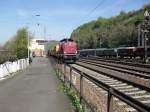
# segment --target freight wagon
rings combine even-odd
[[[92,49],[85,49],[79,50],[79,53],[81,57],[93,56],[106,57],[110,57],[125,58],[139,58],[143,59],[145,54],[145,50],[144,47],[122,47],[118,48],[110,48],[112,49],[108,48],[110,49],[106,48]],[[150,46],[147,46],[147,57],[150,57]]]

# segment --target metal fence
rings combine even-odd
[[[75,89],[79,92],[80,96],[80,101],[82,104],[82,101],[86,102],[83,94],[83,89],[84,85],[83,82],[83,78],[84,78],[90,81],[99,87],[103,89],[108,92],[107,99],[107,112],[113,112],[113,97],[115,97],[131,106],[132,107],[140,112],[149,112],[150,108],[150,106],[144,104],[135,99],[134,99],[131,97],[127,95],[122,92],[119,91],[112,87],[111,87],[108,85],[89,75],[85,73],[83,72],[85,71],[81,71],[76,68],[69,65],[65,65],[64,66],[64,72],[58,68],[59,69],[58,73],[60,77],[63,77],[63,81],[66,83],[69,82],[70,86],[70,88],[76,86],[73,83],[72,75],[73,71],[77,72],[80,76],[78,77],[80,77],[79,82],[80,82],[80,86],[79,90]],[[66,72],[67,70],[66,66],[68,66],[70,68],[69,77],[69,79],[66,74],[68,72]],[[61,75],[60,73],[61,71]]]
[[[26,59],[22,59],[12,62],[8,62],[10,61],[3,63],[5,64],[1,64],[0,67],[0,78],[1,78],[11,75],[11,74],[16,72],[20,70],[22,70],[26,68],[27,68],[27,67],[29,64],[29,59],[28,58]]]

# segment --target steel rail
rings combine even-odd
[[[129,70],[136,71],[137,72],[138,71],[138,72],[143,72],[144,73],[150,74],[150,71],[149,68],[142,68],[141,67],[139,68],[139,67],[136,67],[136,65],[132,65],[132,66],[129,65],[127,64],[124,67],[122,67],[124,64],[121,64],[121,63],[116,63],[117,62],[111,61],[111,63],[113,63],[113,65],[110,66],[115,66],[115,67],[124,68],[125,69],[125,68]],[[87,59],[86,60],[95,60],[95,61],[99,61],[100,62],[101,61],[101,62],[105,62],[106,63],[106,62],[110,62],[110,60],[105,60],[103,59],[102,61],[101,59],[85,58],[79,60]],[[120,67],[119,64],[121,65]],[[115,63],[116,65],[114,65]],[[131,69],[130,67],[132,67]],[[118,65],[117,64],[118,64]],[[133,67],[134,67],[134,68]]]
[[[122,101],[126,103],[135,109],[141,112],[149,112],[150,108],[150,106],[144,104],[137,100],[133,98],[128,95],[127,95],[122,92],[121,92],[118,90],[108,85],[103,82],[102,82],[94,77],[85,73],[82,71],[81,71],[78,69],[70,65],[67,65],[70,67],[75,71],[81,75],[82,72],[82,76],[95,84],[99,87],[104,89],[105,90],[110,94],[116,97]],[[108,110],[107,110],[108,112],[110,111]]]
[[[103,71],[101,71],[92,67],[86,66],[84,62],[83,64],[77,62],[76,64],[83,67],[98,73],[101,74],[105,75],[109,77],[111,77],[124,82],[128,84],[132,85],[139,88],[143,90],[150,91],[150,87],[149,86],[145,86],[143,83],[143,85],[139,83],[134,82],[129,80],[123,79],[125,78],[115,76],[111,74],[109,74]],[[89,63],[89,65],[90,65],[90,64]]]
[[[128,68],[126,68],[119,66],[112,65],[99,62],[95,60],[94,61],[92,60],[86,60],[88,59],[84,60],[86,59],[82,59],[78,61],[81,62],[82,62],[93,65],[100,67],[109,69],[121,72],[126,73],[137,76],[147,79],[150,79],[150,75],[146,74],[138,73],[136,71],[132,71],[131,72],[132,68],[129,68],[129,69],[130,71],[127,70]],[[114,68],[115,67],[117,68]]]
[[[129,61],[125,62],[124,60],[115,59],[111,58],[103,58],[95,56],[91,56],[87,58],[89,59],[93,59],[96,60],[94,59],[108,62],[114,63],[127,65],[132,66],[134,66],[146,68],[150,68],[150,64],[144,64],[140,63],[130,62]],[[83,59],[88,59],[84,57]]]

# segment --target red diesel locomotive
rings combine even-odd
[[[71,39],[65,39],[67,38],[63,39],[57,44],[56,44],[54,48],[49,50],[49,53],[50,55],[55,57],[59,59],[60,60],[64,61],[65,62],[75,62],[78,58],[78,48],[76,42],[75,42]]]

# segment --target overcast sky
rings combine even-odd
[[[149,3],[150,3],[150,0],[0,0],[0,43],[4,43],[5,42],[15,35],[17,29],[24,26],[28,26],[29,29],[32,34],[39,38],[43,38],[44,34],[44,25],[46,28],[46,35],[47,39],[53,39],[59,40],[65,37],[69,37],[72,31],[80,25],[89,21],[96,19],[101,16],[104,17],[110,17],[119,14],[119,12],[123,10],[124,11],[128,12],[128,11],[140,9],[144,4]],[[98,4],[98,8],[95,9],[97,10],[92,11]],[[38,14],[41,16],[34,16]],[[39,26],[37,25],[39,22]]]

